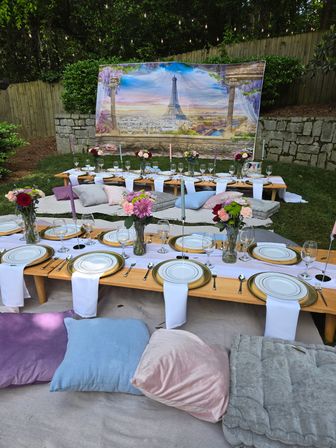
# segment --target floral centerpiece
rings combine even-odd
[[[223,262],[232,263],[236,262],[237,258],[236,245],[239,229],[243,227],[245,219],[252,217],[252,210],[248,202],[245,198],[240,198],[234,200],[230,199],[221,204],[217,204],[213,209],[214,216],[213,220],[221,231],[225,229],[227,230],[227,248],[223,252]]]
[[[21,213],[24,225],[26,243],[31,244],[37,243],[39,240],[39,235],[36,226],[36,208],[40,198],[45,196],[44,192],[36,188],[26,187],[27,188],[10,191],[4,196],[11,202],[15,204],[16,208],[19,213]]]
[[[125,195],[121,205],[122,205],[124,211],[127,216],[125,219],[125,226],[128,230],[133,224],[136,232],[136,239],[134,242],[133,251],[135,255],[143,255],[146,251],[146,247],[144,239],[144,229],[147,224],[151,222],[152,216],[152,208],[155,201],[151,194],[142,190],[138,192],[132,192]]]
[[[184,158],[187,160],[188,164],[188,169],[189,175],[194,175],[194,170],[195,164],[198,158],[199,158],[199,154],[197,151],[193,150],[194,151],[185,151],[184,154]]]
[[[245,149],[239,151],[235,153],[234,158],[236,166],[237,176],[238,180],[242,178],[242,170],[243,166],[247,160],[251,158],[253,153],[254,152],[249,149]]]
[[[152,157],[152,153],[150,151],[146,150],[140,150],[136,152],[135,151],[135,156],[140,159],[140,166],[141,174],[144,174],[145,170],[145,165],[146,161]]]

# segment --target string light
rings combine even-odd
[[[219,36],[218,38],[217,36],[216,41],[219,42],[220,38],[219,40]]]
[[[143,15],[144,18],[147,18],[147,14],[145,12]]]
[[[181,26],[181,20],[178,21],[179,26]]]
[[[287,34],[289,30],[287,29],[289,28],[286,28],[286,32]]]
[[[132,46],[134,42],[132,38],[130,42],[131,44]]]
[[[98,38],[99,42],[102,42],[102,40],[99,36],[99,40]]]
[[[28,33],[29,38],[33,38],[32,37],[31,33]]]
[[[192,41],[193,40],[189,39],[189,43],[192,43]]]
[[[162,37],[161,39],[161,43],[162,45],[164,41]]]
[[[68,40],[68,36],[66,34],[65,36],[65,40]]]
[[[105,9],[108,9],[109,8],[108,4],[105,4]]]
[[[236,27],[234,27],[233,30],[236,31]]]
[[[261,30],[262,34],[264,32],[264,28],[262,28]]]
[[[207,23],[206,25],[205,23],[205,29],[209,28],[208,27]]]
[[[270,37],[270,34],[268,32],[267,37]]]

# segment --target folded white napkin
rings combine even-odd
[[[181,326],[186,322],[187,318],[187,308],[188,286],[187,284],[177,284],[165,281],[164,283],[163,290],[165,305],[165,314],[166,328],[169,329],[175,328]]]
[[[308,203],[308,201],[304,200],[302,196],[297,194],[285,191],[283,195],[282,194],[282,199],[287,203]]]
[[[82,317],[86,318],[95,317],[97,314],[98,292],[99,286],[99,281],[101,274],[86,274],[78,272],[74,272],[71,278],[72,288],[73,308],[76,314]]]
[[[19,307],[24,306],[24,299],[31,297],[27,288],[24,280],[24,276],[23,272],[26,265],[24,264],[14,265],[16,266],[5,263],[0,263],[0,286],[2,301],[4,305],[11,307]]]
[[[216,187],[216,194],[218,194],[226,191],[228,180],[224,179],[219,182],[217,180]]]
[[[284,300],[270,296],[268,295],[266,305],[266,320],[264,337],[269,337],[290,340],[295,340],[296,331],[299,313],[300,311],[300,303],[296,300]]]
[[[155,191],[159,192],[163,192],[164,186],[164,181],[167,180],[163,177],[158,177],[154,179],[154,187]]]
[[[134,177],[130,177],[132,176],[128,177],[125,177],[125,186],[128,191],[131,192],[134,190]]]
[[[69,177],[70,182],[72,186],[76,186],[79,185],[78,178],[78,174],[70,174]]]
[[[186,190],[188,194],[190,193],[194,193],[196,192],[194,182],[194,180],[187,179],[189,180],[185,180],[185,184]]]
[[[257,179],[253,180],[253,198],[256,199],[262,199],[263,191],[263,182]]]

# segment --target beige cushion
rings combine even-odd
[[[194,334],[181,330],[165,330],[161,329],[153,333],[148,345],[145,350],[132,380],[132,384],[143,392],[148,397],[164,404],[183,410],[200,419],[211,422],[219,421],[227,408],[229,395],[229,367],[228,356],[226,351],[210,347]]]
[[[120,186],[110,186],[104,185],[104,190],[107,195],[109,205],[118,205],[122,202],[124,194],[126,194],[128,190],[124,187]]]
[[[221,203],[227,200],[233,199],[237,199],[243,196],[243,193],[234,191],[226,191],[228,192],[223,192],[210,197],[203,206],[203,208],[208,209],[212,209],[216,205]]]

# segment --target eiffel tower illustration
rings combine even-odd
[[[178,100],[177,85],[177,79],[175,75],[174,75],[172,79],[172,88],[170,100],[168,107],[168,109],[164,116],[170,118],[178,120],[186,120],[187,118],[183,112],[180,105]]]

